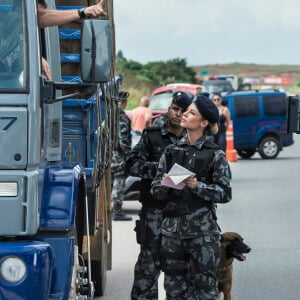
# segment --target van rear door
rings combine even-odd
[[[256,133],[257,133],[260,116],[260,111],[259,100],[258,96],[244,96],[240,95],[235,97],[229,97],[231,98],[228,104],[231,113],[231,117],[233,121],[234,131],[234,141],[236,149],[256,148],[257,142],[257,137]]]

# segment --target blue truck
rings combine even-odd
[[[37,17],[37,4],[35,0],[0,0],[0,223],[0,300],[55,300],[70,299],[75,300],[92,299],[103,294],[106,280],[106,272],[111,269],[111,175],[110,162],[117,135],[118,103],[125,93],[119,91],[122,78],[114,75],[115,54],[114,41],[113,2],[108,0],[105,8],[108,12],[108,19],[90,19],[62,28],[54,27],[39,29]],[[81,9],[80,1],[60,1],[48,0],[48,8],[65,9]],[[52,81],[47,80],[42,76],[41,67],[42,56],[48,61],[52,72]]]

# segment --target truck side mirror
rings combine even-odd
[[[287,111],[287,132],[290,133],[294,133],[292,132],[299,133],[300,133],[300,97],[298,96],[289,96],[287,99],[288,108]]]
[[[110,25],[108,20],[87,19],[83,21],[82,25],[81,36],[81,77],[83,82],[92,83],[96,83],[109,81],[111,75],[112,61],[112,46]]]

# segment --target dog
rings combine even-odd
[[[217,269],[216,275],[218,279],[218,299],[220,299],[222,292],[224,295],[224,300],[231,300],[232,279],[233,267],[233,263],[234,259],[245,262],[246,258],[243,254],[251,252],[251,248],[243,242],[243,238],[237,233],[233,232],[226,232],[221,235],[221,250],[220,263]]]

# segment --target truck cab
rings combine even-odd
[[[61,52],[60,38],[65,30],[55,26],[41,30],[38,26],[37,1],[13,0],[0,0],[0,154],[0,299],[40,299],[65,299],[80,300],[102,295],[105,287],[106,272],[111,266],[111,248],[110,233],[111,229],[110,200],[111,193],[110,154],[114,146],[115,126],[120,80],[113,75],[113,37],[111,33],[113,29],[112,14],[110,20],[86,20],[76,29],[66,29],[70,33],[75,34],[76,52],[68,55],[76,58],[75,64],[81,65],[81,72],[72,76],[63,76],[61,71],[66,53]],[[77,9],[79,6],[61,5],[63,1],[48,0],[48,9]],[[47,60],[51,68],[52,77],[50,81],[44,78],[41,68],[42,56]]]

